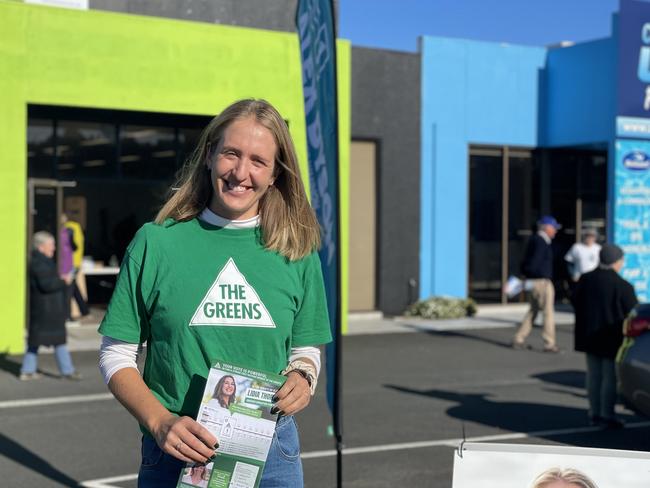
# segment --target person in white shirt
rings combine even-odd
[[[597,242],[598,234],[597,230],[593,228],[588,228],[583,230],[582,235],[582,242],[575,243],[566,254],[564,258],[567,263],[570,276],[573,282],[577,282],[581,275],[591,271],[597,268],[599,263],[599,255],[601,247]]]

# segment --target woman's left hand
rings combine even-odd
[[[310,389],[308,381],[299,373],[295,371],[290,371],[287,376],[287,379],[283,386],[279,389],[275,396],[277,399],[271,413],[280,413],[286,416],[295,414],[302,410],[310,403],[311,397]]]

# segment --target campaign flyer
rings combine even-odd
[[[283,385],[286,377],[253,369],[243,366],[217,361],[210,370],[197,418],[199,422],[218,438],[219,446],[215,460],[205,465],[199,465],[188,463],[182,472],[177,485],[178,488],[255,488],[259,485],[264,466],[274,434],[277,416],[270,413],[273,404],[272,399],[277,390]]]

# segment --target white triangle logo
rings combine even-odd
[[[237,326],[275,328],[275,324],[271,316],[255,290],[247,281],[238,269],[231,257],[219,273],[216,279],[201,302],[190,322],[189,326]]]

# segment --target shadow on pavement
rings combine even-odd
[[[4,354],[0,354],[0,370],[4,370],[15,376],[19,376],[21,366],[21,362],[17,359],[11,358],[6,354],[2,353]]]
[[[583,399],[587,402],[587,395],[585,392],[581,393],[578,393],[564,389],[556,388],[551,388],[543,387],[542,390],[543,391],[551,393],[562,394],[574,397],[574,398],[578,398]]]
[[[530,432],[568,428],[587,427],[587,409],[563,406],[524,402],[491,401],[489,393],[469,394],[462,394],[450,391],[432,389],[428,390],[413,389],[400,386],[387,384],[385,387],[399,392],[423,396],[457,403],[457,405],[448,408],[446,412],[448,416],[463,421],[473,422],[512,432]]]
[[[562,386],[579,388],[584,389],[586,382],[586,374],[584,370],[563,370],[561,371],[555,371],[536,374],[531,376],[544,382]]]
[[[454,337],[468,339],[480,342],[491,344],[500,347],[504,347],[512,350],[512,345],[510,340],[506,341],[502,341],[483,336],[475,335],[471,333],[459,331],[424,331],[428,334],[437,336],[442,337],[448,337],[452,338]]]
[[[78,487],[79,483],[64,473],[55,468],[44,459],[30,451],[13,440],[0,433],[0,455],[12,460],[41,475],[67,487]]]

